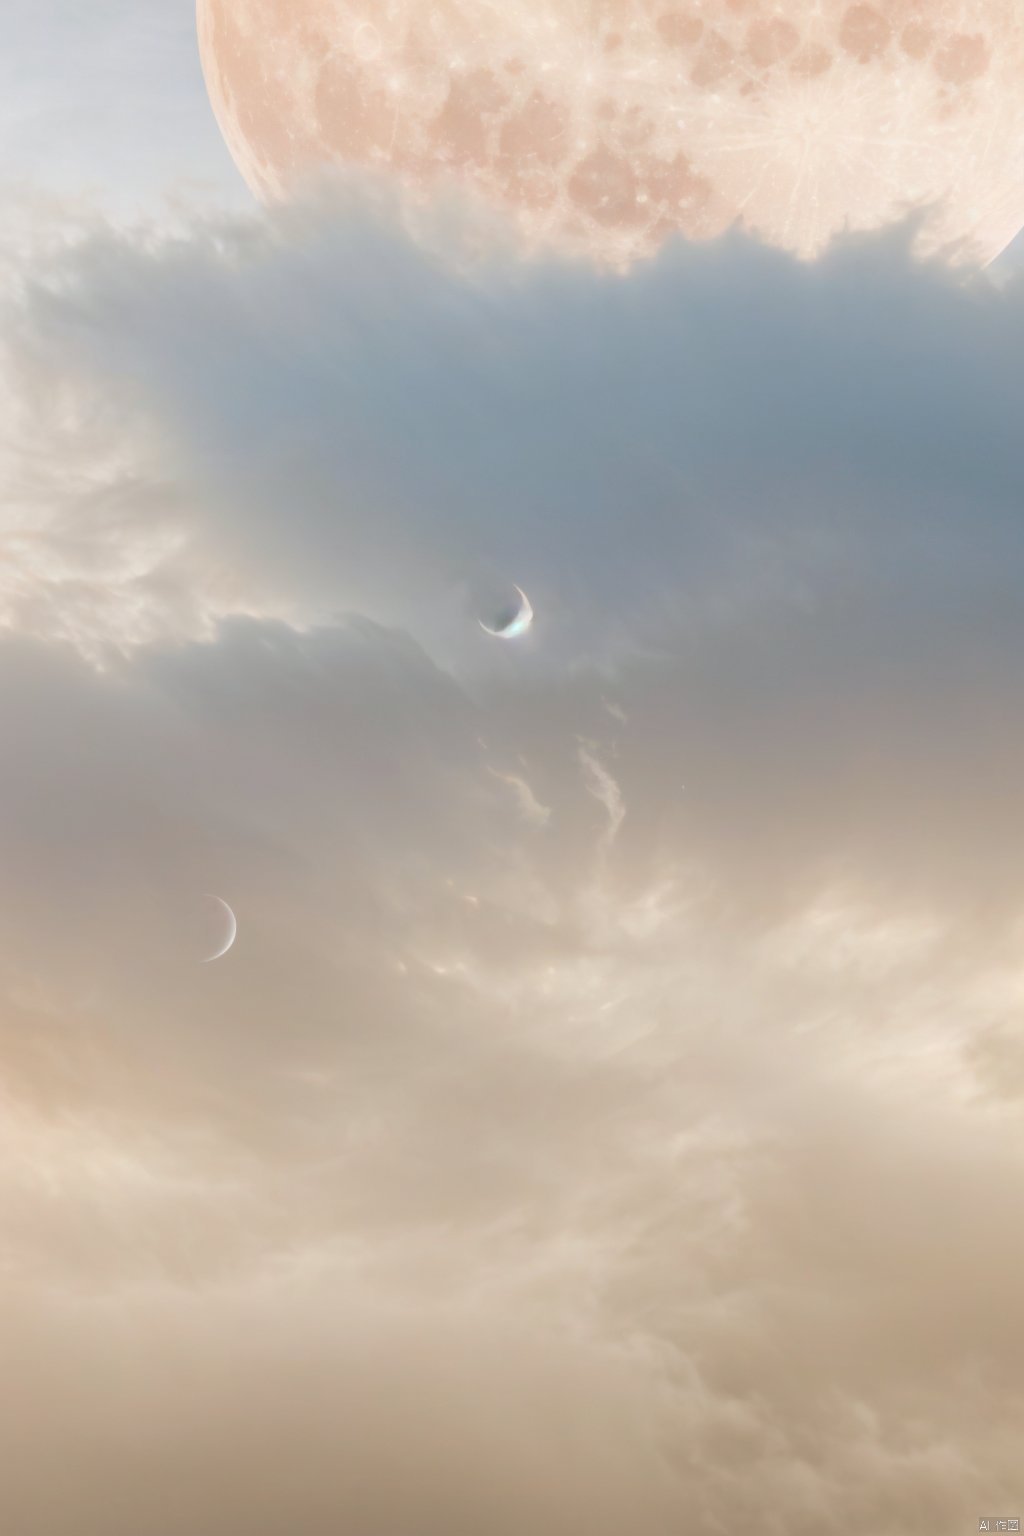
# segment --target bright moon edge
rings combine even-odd
[[[204,958],[201,963],[206,964],[215,962],[227,954],[234,944],[237,934],[237,920],[233,911],[226,901],[212,893],[206,893],[209,899],[213,900],[221,906],[227,914],[230,925],[227,941],[217,950],[212,954]]]
[[[530,628],[534,617],[534,611],[528,598],[521,588],[516,584],[515,589],[521,600],[521,606],[519,611],[511,621],[503,629],[497,630],[485,625],[482,620],[477,620],[482,630],[493,637],[508,640],[518,638]]]

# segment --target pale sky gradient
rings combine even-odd
[[[96,0],[85,6],[73,0],[12,0],[6,11],[7,37],[0,64],[0,180],[36,193],[59,194],[77,201],[89,198],[122,215],[142,209],[153,211],[167,196],[213,194],[222,205],[247,206],[250,200],[234,168],[209,109],[196,46],[194,8],[187,0]]]
[[[715,246],[674,246],[624,280],[556,261],[526,267],[463,209],[445,207],[418,243],[379,186],[328,187],[272,217],[251,206],[208,115],[186,6],[25,7],[5,57],[2,181],[18,213],[0,300],[0,706],[0,1410],[3,1528],[19,1536],[723,1536],[957,1536],[986,1516],[1023,1516],[1024,928],[1021,665],[1024,648],[1024,290],[914,264],[905,230],[848,242],[811,267],[735,236]],[[224,961],[204,967],[203,895],[231,902],[240,934]],[[518,581],[537,619],[521,646],[481,633]]]

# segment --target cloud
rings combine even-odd
[[[3,1406],[18,1441],[4,1503],[24,1536],[306,1531],[710,1534],[731,1527],[912,1536],[1016,1507],[1021,1411],[1020,1265],[1018,785],[1020,296],[911,266],[900,238],[849,243],[812,268],[738,242],[671,250],[626,281],[493,259],[458,275],[372,210],[343,220],[317,206],[161,241],[98,232],[21,276],[6,324],[5,387],[19,423],[5,447],[11,541],[0,643],[0,973]],[[484,600],[513,579],[532,593],[538,623],[524,646],[489,646],[475,622]],[[220,891],[239,915],[238,945],[218,966],[198,965],[202,892]]]
[[[607,814],[608,824],[601,843],[606,851],[614,842],[626,812],[619,785],[607,769],[594,754],[591,744],[581,742],[578,747],[578,756],[587,790],[602,806]]]
[[[544,806],[537,800],[528,782],[520,775],[509,773],[502,773],[492,767],[490,771],[502,782],[507,784],[514,791],[522,818],[539,826],[546,826],[551,814],[551,807]]]
[[[484,586],[525,583],[536,605],[543,666],[665,650],[764,623],[788,623],[835,651],[891,642],[928,651],[936,634],[959,652],[983,591],[1011,615],[1020,553],[1017,538],[1020,303],[1017,287],[958,286],[946,271],[913,268],[900,235],[846,244],[813,270],[739,240],[672,248],[625,280],[553,264],[525,274],[500,260],[468,277],[419,252],[383,214],[355,204],[346,220],[315,206],[270,222],[198,227],[193,238],[156,243],[97,236],[39,274],[9,324],[11,393],[35,399],[34,461],[69,465],[71,486],[50,493],[49,522],[108,520],[88,542],[93,559],[114,516],[128,552],[101,571],[103,603],[79,623],[84,634],[149,639],[155,624],[187,634],[237,610],[320,623],[348,607],[388,624],[407,624],[447,664],[491,668],[501,663],[464,624]],[[39,628],[56,624],[37,594],[32,615]],[[174,538],[161,525],[170,506]]]
[[[5,1388],[25,1441],[7,1497],[25,1530],[168,1532],[202,1502],[225,1531],[301,1518],[318,1531],[358,1510],[367,1529],[566,1526],[582,1512],[595,1530],[657,1532],[684,1516],[701,1532],[764,1502],[768,1530],[919,1527],[1013,1495],[1018,1154],[1011,1125],[958,1101],[957,1038],[986,953],[950,957],[944,934],[833,906],[757,935],[684,879],[661,890],[558,849],[573,869],[560,887],[487,771],[478,709],[408,641],[366,623],[301,636],[281,625],[242,621],[210,643],[145,653],[99,677],[67,652],[5,641],[4,693],[10,726],[0,767],[6,871],[4,1060]],[[231,892],[243,925],[229,965],[203,968],[186,948],[182,909],[208,883]],[[567,791],[544,840],[572,815]],[[592,853],[605,836],[583,805]],[[1000,1234],[1000,1264],[977,1262]]]

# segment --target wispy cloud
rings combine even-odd
[[[507,784],[514,792],[522,819],[540,826],[546,825],[550,819],[551,808],[543,805],[539,802],[529,784],[522,776],[506,773],[490,768],[490,772],[503,783]]]
[[[583,771],[584,781],[589,792],[605,809],[609,821],[602,839],[602,845],[607,850],[614,842],[626,813],[619,785],[607,769],[594,755],[593,744],[581,742],[578,748],[578,757]]]

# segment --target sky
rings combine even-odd
[[[1024,977],[1021,655],[1024,650],[1024,290],[1012,250],[991,276],[918,259],[912,223],[845,237],[808,262],[733,230],[708,243],[673,239],[624,274],[563,252],[524,257],[495,213],[447,196],[413,219],[387,179],[326,180],[269,209],[251,198],[207,103],[189,3],[51,0],[18,7],[0,68],[0,256],[0,528],[0,1407],[5,1525],[20,1536],[563,1536],[926,1535],[1023,1515],[1024,1335],[1020,1313]],[[483,634],[519,583],[537,617],[516,643]],[[216,964],[209,892],[232,905],[239,937]]]

